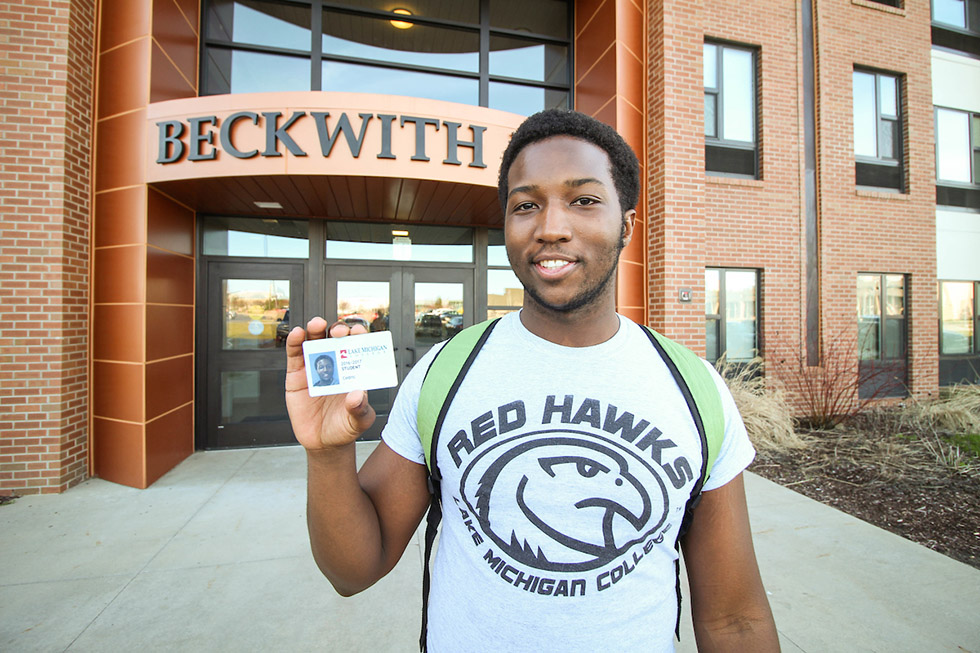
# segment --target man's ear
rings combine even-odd
[[[622,235],[621,244],[624,249],[631,241],[632,235],[634,230],[636,213],[635,209],[630,209],[624,213],[623,218]]]

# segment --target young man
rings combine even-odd
[[[615,276],[619,253],[632,237],[640,179],[635,155],[612,128],[572,111],[546,111],[529,118],[515,133],[501,163],[499,192],[505,215],[505,242],[512,267],[525,289],[523,311],[503,317],[483,346],[454,398],[437,441],[444,518],[430,590],[427,641],[429,651],[600,650],[671,651],[677,609],[674,543],[701,460],[700,439],[679,388],[641,328],[615,312]],[[317,318],[288,335],[287,403],[295,434],[309,454],[308,524],[314,556],[322,572],[344,596],[366,589],[396,564],[428,507],[427,473],[415,418],[420,386],[438,346],[416,365],[403,383],[379,445],[357,473],[353,442],[375,419],[365,393],[309,398],[301,350],[302,339],[326,337],[327,323]],[[755,454],[726,387],[712,370],[724,409],[725,439],[683,544],[698,646],[701,651],[778,651],[776,632],[752,548],[741,473]],[[347,325],[335,324],[331,336],[351,333]]]

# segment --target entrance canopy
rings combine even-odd
[[[500,226],[501,218],[496,193],[498,164],[510,137],[524,117],[497,110],[445,102],[395,96],[341,93],[304,92],[221,95],[156,103],[148,107],[144,146],[147,182],[197,211],[228,214],[367,219]]]

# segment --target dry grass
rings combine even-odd
[[[762,358],[757,358],[746,364],[738,364],[728,363],[723,357],[716,366],[726,381],[741,415],[751,441],[759,451],[782,451],[800,448],[805,443],[796,432],[790,408],[783,390],[765,377]]]
[[[900,406],[871,409],[861,418],[854,421],[854,427],[877,438],[900,441],[911,451],[919,452],[952,473],[962,473],[980,478],[980,385],[961,385],[944,391],[940,397],[922,400],[908,399]]]

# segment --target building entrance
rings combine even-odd
[[[203,403],[200,417],[204,422],[204,443],[206,448],[217,448],[285,444],[294,442],[286,411],[284,395],[285,369],[285,340],[290,328],[290,315],[303,316],[305,264],[300,263],[212,262],[207,263],[206,280],[205,370],[203,377]]]
[[[360,324],[372,332],[388,330],[392,333],[399,384],[423,355],[435,344],[448,338],[474,321],[473,282],[473,268],[440,268],[388,265],[366,265],[327,265],[326,270],[324,316],[328,321],[343,320],[352,325]],[[377,439],[386,422],[397,388],[369,390],[369,400],[379,416],[372,428],[363,435],[362,439]]]

